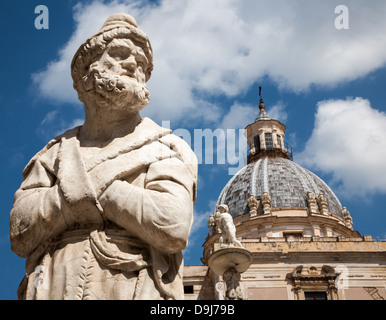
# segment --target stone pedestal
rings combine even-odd
[[[239,282],[240,280],[240,274],[246,271],[253,262],[253,257],[250,251],[246,250],[245,248],[228,246],[230,247],[220,249],[216,251],[209,257],[208,262],[209,267],[217,274],[222,276],[226,284],[226,295],[225,299],[230,300],[243,300],[242,294]]]

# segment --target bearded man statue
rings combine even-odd
[[[139,112],[149,102],[150,94],[146,84],[153,68],[151,45],[145,33],[139,29],[133,17],[126,14],[115,14],[108,19],[97,34],[87,40],[77,51],[72,61],[71,70],[74,86],[85,108],[85,120],[83,125],[70,130],[52,140],[30,160],[23,172],[23,181],[15,196],[10,218],[11,249],[21,257],[26,257],[26,274],[18,289],[18,299],[183,299],[182,269],[183,265],[182,251],[186,246],[193,219],[193,206],[196,198],[197,158],[187,144],[168,130],[160,127],[148,118],[141,118]]]

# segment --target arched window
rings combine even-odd
[[[275,136],[277,137],[277,142],[279,149],[282,149],[282,143],[281,136],[279,135]]]
[[[273,145],[272,134],[270,133],[265,133],[265,138],[266,150],[273,150]]]
[[[260,145],[260,136],[258,135],[254,137],[254,145],[256,153],[260,151],[261,150]]]

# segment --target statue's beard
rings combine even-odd
[[[113,74],[107,71],[101,71],[95,68],[91,70],[85,79],[85,88],[87,93],[95,98],[98,104],[106,105],[111,108],[131,108],[132,110],[139,111],[149,103],[150,97],[150,93],[146,85],[139,82],[136,78],[132,78],[127,76],[121,76]]]

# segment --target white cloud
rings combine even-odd
[[[88,38],[99,30],[105,21],[111,14],[129,9],[130,5],[122,5],[116,4],[110,5],[106,5],[99,1],[94,1],[88,5],[79,3],[73,7],[74,15],[75,30],[68,41],[58,52],[58,59],[48,63],[46,69],[32,75],[32,80],[38,87],[41,94],[45,97],[62,102],[79,103],[76,92],[73,88],[70,68],[72,59],[79,46]]]
[[[85,120],[80,118],[75,118],[71,120],[65,120],[63,114],[58,110],[54,110],[47,113],[41,122],[36,130],[37,134],[44,140],[49,140],[61,134],[67,130],[74,128],[74,127],[82,125]]]
[[[197,241],[201,245],[204,237],[208,234],[209,230],[208,224],[209,216],[214,213],[217,201],[217,199],[212,199],[207,201],[207,211],[198,212],[197,210],[194,210],[194,219],[193,223],[189,237],[189,243],[188,247],[184,251],[185,255],[189,253],[192,249],[194,250],[197,245]]]
[[[227,129],[244,129],[248,124],[253,123],[258,116],[259,110],[257,106],[252,106],[248,104],[240,104],[236,102],[231,107],[228,113],[224,115],[221,122],[220,127]]]
[[[194,220],[191,231],[191,235],[193,235],[201,230],[201,231],[207,228],[207,222],[209,218],[210,212],[202,212],[200,213],[195,211],[194,214]]]
[[[191,250],[195,248],[197,246],[197,242],[202,243],[203,239],[203,238],[208,232],[209,231],[207,222],[209,219],[209,215],[213,212],[196,212],[196,209],[194,212],[194,219],[190,234],[189,233],[188,246],[183,252],[185,256],[186,255],[191,252]]]
[[[283,123],[287,122],[288,114],[285,109],[286,108],[286,104],[282,101],[278,101],[275,105],[269,108],[269,110],[266,110],[268,114],[271,118],[275,119]]]
[[[313,84],[330,86],[366,75],[372,71],[385,65],[386,57],[386,19],[386,2],[379,0],[373,0],[370,5],[354,0],[348,4],[350,16],[349,30],[338,30],[333,26],[337,15],[333,12],[340,1],[300,1],[224,0],[188,0],[184,1],[164,0],[157,5],[124,0],[105,3],[96,1],[88,5],[77,5],[74,12],[75,30],[70,39],[59,52],[58,60],[49,62],[46,70],[35,74],[33,78],[43,96],[67,102],[76,102],[77,98],[72,86],[69,69],[72,57],[79,45],[100,28],[107,16],[115,12],[122,11],[132,14],[149,37],[154,49],[155,70],[149,84],[153,99],[143,113],[158,120],[181,120],[189,114],[189,118],[198,121],[216,122],[221,120],[220,108],[205,98],[222,94],[233,96],[243,93],[255,82],[267,75],[281,87],[296,91],[306,90]]]
[[[10,155],[8,159],[8,163],[12,168],[16,167],[20,165],[25,162],[25,157],[22,148],[18,148],[11,151],[14,153],[10,153]]]
[[[297,161],[310,168],[315,168],[327,173],[333,173],[333,184],[337,185],[342,195],[349,197],[364,196],[378,192],[386,193],[386,114],[371,107],[370,102],[365,99],[357,97],[344,100],[327,100],[318,103],[314,128],[311,136],[307,143],[304,151],[297,156]]]

